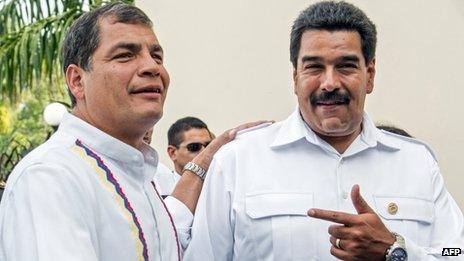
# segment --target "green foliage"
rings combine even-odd
[[[4,146],[6,149],[0,156],[0,189],[4,188],[7,179],[9,175],[17,163],[19,162],[30,147],[30,143],[26,140],[22,139],[11,139],[7,140]]]
[[[52,128],[45,123],[43,119],[43,111],[46,106],[53,101],[62,101],[67,99],[64,94],[56,93],[52,95],[48,93],[46,88],[37,88],[37,90],[23,94],[21,98],[23,102],[16,105],[3,104],[0,108],[7,108],[11,113],[11,125],[10,130],[0,136],[0,181],[5,180],[15,165],[21,158],[26,153],[45,141],[48,136],[52,131]]]
[[[0,0],[0,100],[8,99],[12,102],[17,102],[23,92],[40,86],[45,82],[50,90],[58,89],[59,83],[63,82],[59,59],[60,55],[60,46],[70,25],[85,11],[113,1],[107,0]],[[133,0],[126,0],[122,2],[133,3]]]
[[[11,114],[9,108],[6,106],[0,105],[0,135],[4,135],[7,133],[8,133],[11,128]]]

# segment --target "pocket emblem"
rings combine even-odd
[[[389,214],[394,215],[398,212],[398,205],[396,203],[392,202],[388,204],[388,210]]]

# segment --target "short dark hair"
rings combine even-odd
[[[63,43],[61,52],[62,68],[65,73],[69,65],[74,64],[87,71],[91,71],[91,64],[92,56],[99,45],[100,41],[99,23],[103,18],[110,17],[114,18],[115,22],[130,24],[140,24],[152,28],[152,22],[144,12],[137,7],[119,2],[114,2],[92,10],[79,17],[70,27],[66,35]],[[71,93],[68,87],[68,92],[70,96],[72,105],[74,107],[76,103],[75,97]]]
[[[211,136],[211,134],[206,124],[201,120],[195,117],[185,117],[178,120],[173,124],[170,127],[168,131],[168,144],[177,147],[181,144],[183,140],[183,133],[193,128],[200,129],[204,129],[208,130],[209,135]]]
[[[381,124],[383,125],[377,125],[376,127],[379,129],[383,130],[396,134],[403,136],[412,138],[414,136],[411,136],[408,132],[403,129],[390,125],[385,125]]]
[[[301,44],[301,38],[303,33],[308,30],[344,31],[357,31],[361,38],[362,51],[366,64],[372,61],[375,56],[377,37],[376,27],[372,21],[368,18],[364,12],[352,4],[344,2],[327,1],[324,1],[313,4],[303,11],[302,11],[293,24],[290,38],[290,59],[294,67],[297,68],[297,62]]]

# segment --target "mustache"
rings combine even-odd
[[[310,97],[310,103],[313,105],[317,105],[321,103],[328,103],[345,104],[349,104],[351,99],[350,95],[346,92],[343,92],[339,90],[335,90],[331,92],[324,91],[320,93],[313,93]]]

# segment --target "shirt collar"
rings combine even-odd
[[[282,123],[282,125],[278,131],[276,136],[270,146],[275,147],[283,146],[294,142],[299,140],[305,137],[308,133],[305,129],[305,125],[306,125],[301,117],[298,106],[293,113],[285,120]]]
[[[363,116],[363,121],[362,123],[363,127],[360,139],[365,142],[369,147],[374,147],[379,143],[383,145],[392,149],[401,149],[401,143],[397,140],[389,137],[376,127],[374,123],[370,118],[366,112]]]
[[[111,136],[83,120],[69,113],[65,113],[62,121],[59,127],[59,131],[70,135],[79,139],[84,144],[89,147],[97,153],[121,162],[137,166],[141,166],[145,163],[156,167],[158,163],[158,154],[152,147],[147,144],[143,144],[141,150],[139,150]]]
[[[282,125],[270,146],[273,147],[280,147],[297,141],[304,138],[309,142],[320,147],[325,143],[306,123],[303,119],[300,113],[299,107],[298,106],[288,118],[282,122]],[[366,112],[364,114],[362,123],[363,127],[362,132],[359,138],[363,142],[369,147],[374,147],[379,143],[384,145],[393,149],[400,149],[401,147],[400,143],[395,140],[388,137],[376,127]]]

